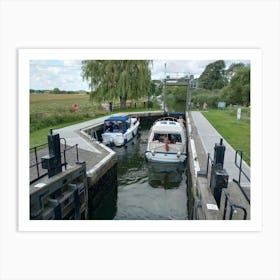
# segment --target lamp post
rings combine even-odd
[[[164,104],[163,109],[164,113],[166,113],[166,62],[165,64],[165,73],[164,77],[163,90],[163,100]]]
[[[189,76],[186,76],[185,80],[186,78],[187,89],[186,104],[186,110],[189,111],[191,110],[191,93],[192,95],[191,88],[191,83],[193,80],[194,76],[189,74]]]

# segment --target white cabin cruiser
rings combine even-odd
[[[138,131],[140,123],[138,119],[134,117],[122,116],[115,116],[105,119],[103,128],[102,141],[105,145],[109,145],[122,146],[124,145],[135,137],[138,133]]]
[[[145,155],[148,161],[159,162],[176,163],[183,162],[187,159],[186,146],[186,130],[183,123],[183,120],[169,117],[165,117],[158,120],[154,123],[150,131],[147,148]]]

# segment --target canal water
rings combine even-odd
[[[188,219],[187,208],[186,164],[173,164],[151,163],[145,161],[144,153],[146,149],[149,130],[150,126],[142,127],[141,135],[128,144],[127,147],[113,148],[118,157],[118,182],[117,207],[114,219],[117,220],[183,220]]]

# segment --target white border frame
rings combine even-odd
[[[18,177],[18,230],[21,231],[260,231],[262,227],[262,140],[260,135],[262,135],[262,69],[261,56],[262,54],[260,49],[18,49],[18,98],[19,102],[18,125],[19,129],[18,136],[18,151],[19,155],[18,168],[19,172]],[[29,220],[29,108],[29,100],[30,60],[52,60],[55,59],[63,60],[112,59],[138,59],[163,60],[251,60],[251,66],[251,183],[251,219],[246,221],[196,221],[192,220],[182,221],[108,221],[97,221],[93,220],[79,221],[53,221]]]

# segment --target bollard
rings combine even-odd
[[[42,168],[44,169],[48,169],[48,176],[49,178],[61,172],[62,172],[61,158],[60,143],[60,139],[59,134],[57,134],[53,135],[52,130],[51,128],[50,131],[50,135],[48,135],[48,141],[49,155],[45,156],[41,158],[42,164]]]
[[[221,143],[216,143],[214,149],[214,165],[221,164],[223,168],[224,161],[225,151],[225,146],[223,144],[223,140],[221,137],[220,142]]]
[[[225,147],[223,144],[223,139],[221,139],[219,144],[216,143],[214,149],[214,159],[211,172],[210,184],[210,188],[213,194],[217,204],[219,208],[221,199],[222,189],[228,187],[228,177],[227,171],[223,168],[225,152]]]
[[[229,177],[226,170],[222,168],[220,164],[217,165],[212,167],[211,177],[210,182],[210,187],[217,204],[220,209],[220,204],[222,192],[222,189],[228,187],[228,177]]]

